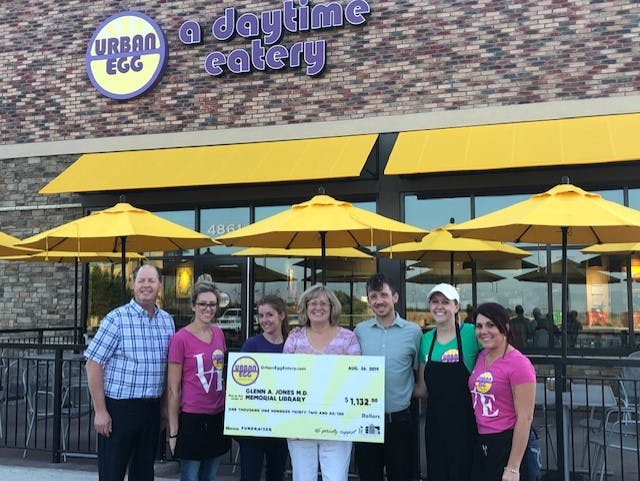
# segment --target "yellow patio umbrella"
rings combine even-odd
[[[621,255],[625,256],[626,272],[626,280],[629,286],[633,280],[631,256],[634,255],[640,254],[640,242],[622,242],[620,243],[614,243],[598,244],[587,247],[580,252],[587,254],[610,255]],[[627,297],[628,315],[630,319],[633,319],[634,312],[633,293],[630,289],[627,289]],[[629,325],[633,330],[633,323]]]
[[[413,276],[406,279],[408,282],[420,284],[437,284],[441,282],[446,282],[449,274],[445,269],[438,269],[436,268]],[[506,278],[482,269],[477,271],[475,279],[473,277],[471,272],[465,271],[466,272],[456,274],[456,280],[458,284],[468,284],[474,282],[495,282]]]
[[[284,248],[270,248],[251,247],[235,252],[231,255],[237,256],[254,257],[279,257],[304,258],[321,257],[321,248],[305,248],[307,249],[297,248],[290,249]],[[347,247],[343,248],[326,248],[326,257],[347,258],[371,258],[372,255],[352,247]]]
[[[619,243],[615,243],[595,244],[581,250],[584,254],[627,255],[634,255],[640,253],[640,242],[621,242]]]
[[[31,253],[37,252],[36,250],[19,247],[15,246],[15,244],[19,243],[20,239],[16,237],[10,235],[0,231],[0,256],[8,256],[23,255],[27,255]]]
[[[28,254],[7,256],[0,256],[0,260],[14,261],[35,262],[69,263],[74,262],[113,262],[121,260],[121,254],[112,252],[83,252],[53,251],[36,251],[32,254]],[[144,260],[146,257],[134,252],[128,252],[125,257],[129,260]]]
[[[359,247],[389,245],[400,242],[415,241],[423,237],[427,231],[356,207],[349,203],[335,199],[327,195],[320,194],[305,202],[294,205],[289,209],[233,232],[219,236],[215,240],[229,246],[299,248],[320,248],[322,262],[324,267],[326,256],[326,249],[330,247]],[[323,283],[326,283],[325,268],[323,267]]]
[[[161,251],[181,250],[211,246],[216,243],[210,237],[162,218],[146,210],[137,208],[126,202],[121,202],[110,208],[94,212],[89,215],[43,232],[23,240],[18,246],[40,249],[46,251],[69,251],[78,253],[99,251],[104,252],[120,252],[123,274],[126,262],[126,252]],[[122,284],[123,302],[126,302],[126,277],[122,275]]]
[[[568,183],[562,183],[545,192],[535,195],[524,201],[452,227],[448,230],[455,236],[460,236],[517,243],[521,242],[559,244],[562,248],[562,352],[566,356],[567,276],[567,245],[636,241],[640,240],[640,211],[603,199],[600,195],[588,192]]]
[[[305,269],[308,267],[313,269],[312,282],[315,282],[315,260],[310,261],[308,259],[321,258],[322,253],[320,248],[295,248],[291,249],[281,248],[259,248],[247,248],[231,254],[235,256],[256,257],[275,257],[298,258],[304,259],[303,261],[296,263]],[[363,251],[352,247],[346,247],[342,248],[327,248],[325,254],[328,259],[336,259],[343,263],[348,264],[355,259],[373,259],[372,254]],[[340,275],[341,280],[345,278],[344,269]],[[332,270],[331,266],[326,265],[328,272]],[[304,280],[306,284],[307,278],[305,272]]]
[[[209,268],[208,273],[212,275],[213,280],[219,282],[238,283],[242,281],[242,277],[235,265],[230,266],[220,265]],[[289,281],[289,277],[285,274],[266,267],[261,265],[254,265],[255,269],[254,273],[256,282],[266,282]]]
[[[514,277],[519,281],[536,282],[547,282],[549,278],[555,283],[562,283],[562,264],[561,259],[551,263],[551,275],[549,276],[546,267],[539,268]],[[568,259],[567,262],[567,282],[570,284],[583,284],[587,282],[587,269],[579,263]],[[616,283],[621,281],[601,270],[602,275],[607,279],[606,283]]]
[[[455,225],[452,218],[450,223],[444,226],[433,230],[419,241],[399,244],[380,250],[382,256],[392,256],[401,259],[420,261],[422,266],[429,261],[450,261],[450,271],[449,282],[453,285],[458,279],[454,272],[455,261],[470,261],[474,263],[479,260],[492,260],[521,259],[530,256],[529,252],[501,242],[475,239],[460,237],[454,238],[448,229]],[[472,282],[473,298],[473,305],[476,305],[476,299],[475,282]],[[473,277],[473,268],[470,276]]]
[[[452,235],[510,242],[524,242],[554,244],[562,245],[562,290],[561,359],[567,359],[567,311],[568,293],[567,270],[567,244],[597,244],[611,242],[631,242],[640,240],[640,211],[603,199],[600,195],[588,192],[568,183],[568,179],[563,177],[563,183],[545,192],[537,194],[526,200],[450,228]],[[567,452],[560,443],[558,447],[558,458],[565,466],[559,466],[568,480],[568,465]],[[561,380],[565,377],[562,371]],[[564,361],[561,368],[565,369]]]

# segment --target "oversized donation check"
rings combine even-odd
[[[236,436],[280,437],[307,439],[377,442],[382,443],[384,439],[384,357],[375,356],[326,355],[247,353],[230,353],[228,364],[224,434]]]

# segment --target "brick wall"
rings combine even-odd
[[[286,33],[279,42],[287,46],[304,39],[327,40],[327,67],[319,77],[307,77],[302,69],[211,77],[201,67],[208,52],[249,47],[249,39],[237,38],[229,42],[216,42],[210,33],[211,23],[229,6],[235,6],[240,14],[281,7],[281,1],[227,1],[99,2],[81,1],[25,0],[0,3],[0,76],[3,80],[0,143],[24,142],[295,123],[500,105],[635,94],[640,86],[640,4],[624,1],[382,1],[370,0],[372,11],[366,24],[304,33]],[[170,51],[168,67],[158,86],[144,97],[124,102],[107,99],[92,88],[85,71],[84,56],[88,41],[104,18],[128,8],[149,14],[162,27],[168,39]],[[201,23],[206,40],[199,46],[184,46],[177,38],[178,27],[189,18]]]

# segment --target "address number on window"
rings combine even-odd
[[[207,233],[211,236],[217,236],[236,231],[242,228],[244,226],[241,224],[213,224],[208,228]]]

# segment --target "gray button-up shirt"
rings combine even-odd
[[[419,326],[402,318],[397,314],[391,326],[385,327],[375,318],[357,324],[354,331],[360,344],[362,355],[385,356],[385,412],[389,413],[404,410],[409,406],[415,380],[414,373],[418,366],[418,356],[422,332]]]

